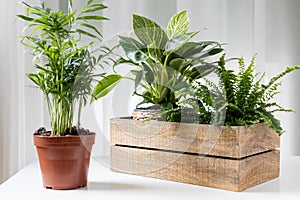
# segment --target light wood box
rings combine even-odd
[[[279,176],[280,166],[280,153],[277,149],[280,145],[280,138],[276,132],[270,130],[266,124],[262,123],[248,127],[238,126],[230,127],[195,124],[155,121],[144,122],[125,118],[116,118],[110,120],[111,142],[111,170],[117,172],[132,174],[186,183],[235,191],[241,191],[267,181],[275,178]]]

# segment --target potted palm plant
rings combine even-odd
[[[139,71],[133,71],[136,85],[145,88],[144,92],[138,94],[144,98],[143,102],[161,105],[165,109],[157,113],[163,121],[151,120],[141,121],[124,118],[111,119],[111,167],[113,171],[151,177],[235,191],[241,191],[279,176],[280,153],[277,149],[280,145],[280,136],[283,132],[278,119],[274,117],[274,112],[281,111],[288,112],[292,110],[282,108],[272,99],[278,93],[279,79],[292,71],[300,69],[300,66],[290,67],[270,80],[267,84],[262,84],[263,74],[261,77],[255,73],[254,57],[249,66],[245,65],[243,58],[238,59],[238,72],[225,68],[226,61],[224,55],[218,61],[209,63],[202,58],[222,52],[217,42],[203,42],[197,43],[188,41],[194,34],[187,34],[188,20],[186,12],[182,12],[175,15],[170,21],[166,33],[156,24],[150,20],[137,15],[133,15],[133,24],[134,32],[141,42],[125,37],[120,37],[120,45],[124,49],[126,57],[118,61],[129,63],[139,67]],[[159,97],[164,97],[162,93],[167,95],[161,102]],[[146,116],[150,119],[158,118],[150,116]],[[206,51],[207,46],[212,48]]]
[[[37,148],[44,187],[55,189],[69,189],[81,187],[87,185],[87,177],[90,159],[90,155],[95,138],[95,133],[81,127],[80,120],[81,110],[89,101],[90,96],[92,97],[91,101],[102,97],[106,94],[117,84],[121,77],[115,74],[109,75],[102,73],[94,74],[95,68],[102,66],[102,60],[111,51],[106,47],[92,48],[96,43],[101,41],[102,36],[98,29],[90,23],[91,20],[98,21],[108,19],[97,14],[97,12],[106,8],[103,4],[96,0],[87,0],[80,10],[74,10],[72,0],[68,0],[68,11],[55,11],[45,6],[44,2],[40,1],[40,5],[33,5],[23,2],[26,7],[26,14],[16,15],[27,22],[26,28],[30,33],[21,37],[21,43],[30,49],[34,56],[33,63],[33,67],[38,71],[27,74],[28,77],[43,94],[45,99],[51,124],[51,130],[47,130],[43,127],[37,130],[34,134],[34,143]],[[83,36],[94,40],[86,45],[81,43]],[[99,48],[102,53],[97,55]],[[77,118],[77,122],[75,126],[75,118]],[[98,85],[93,89],[94,84]]]

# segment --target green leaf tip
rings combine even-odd
[[[115,88],[115,86],[119,83],[122,78],[122,76],[117,74],[113,74],[105,77],[100,81],[99,82],[96,86],[93,92],[93,94],[91,100],[91,104],[96,100],[101,98],[105,96],[111,91]]]

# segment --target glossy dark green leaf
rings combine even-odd
[[[126,56],[132,61],[135,63],[140,63],[146,60],[147,57],[145,56],[143,51],[142,50],[144,45],[139,42],[138,41],[134,39],[129,37],[119,36],[119,43],[121,47],[122,47],[125,52]]]
[[[108,18],[101,16],[80,16],[82,17],[78,17],[77,20],[85,20],[83,21],[90,20],[108,20]]]
[[[177,59],[173,59],[170,63],[170,67],[179,72],[183,72],[181,71],[187,66],[188,62],[184,59],[180,58],[175,58]]]
[[[220,53],[225,49],[220,48],[216,48],[211,50],[207,53],[212,56],[213,55],[215,55]]]
[[[148,50],[150,57],[154,60],[159,63],[162,63],[161,56],[162,58],[163,52],[162,54],[163,50],[161,49],[156,47],[155,43],[152,43],[152,44],[148,46]]]
[[[194,42],[187,42],[187,43],[181,46],[175,53],[184,58],[187,58],[199,53],[204,49],[204,47],[198,43]]]
[[[198,31],[194,32],[193,32],[178,36],[168,41],[166,45],[166,52],[174,52],[178,50],[179,49],[191,39],[197,34],[200,32]]]
[[[146,82],[150,84],[154,82],[154,76],[153,72],[150,67],[146,64],[143,64],[143,67],[145,72],[145,76]]]
[[[190,87],[190,86],[187,82],[183,81],[179,81],[181,82],[178,82],[171,88],[175,91],[179,91],[183,89],[189,89]]]
[[[145,75],[145,71],[144,70],[140,70],[137,74],[135,80],[135,89],[138,87],[141,81]]]
[[[205,64],[198,66],[194,67],[198,73],[200,77],[204,77],[217,70],[217,66],[216,66],[212,64]]]
[[[207,50],[203,51],[202,51],[200,55],[196,56],[198,59],[203,59],[207,57],[215,55],[221,53],[223,50],[224,52],[224,49],[216,47],[213,47]]]
[[[116,74],[112,74],[105,77],[98,83],[93,92],[93,95],[91,99],[91,103],[92,103],[96,100],[105,96],[111,91],[115,88],[115,86],[119,83],[122,78],[122,76]]]
[[[115,61],[113,66],[114,68],[118,66],[118,65],[125,64],[130,64],[135,66],[136,65],[138,64],[134,62],[133,61],[124,59],[125,58],[121,58],[119,59],[116,61]]]
[[[23,15],[18,15],[16,16],[26,21],[33,21],[33,18]]]
[[[139,42],[133,38],[129,37],[121,36],[119,36],[119,43],[127,55],[133,52],[135,52],[140,51],[143,47],[144,49],[144,45]]]

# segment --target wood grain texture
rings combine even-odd
[[[169,150],[194,153],[206,155],[218,156],[234,158],[241,158],[277,148],[280,146],[280,138],[276,132],[270,130],[266,124],[262,123],[248,127],[240,126],[234,126],[230,128],[223,126],[217,126],[198,124],[179,123],[173,122],[151,121],[145,122],[123,118],[110,119],[111,139],[111,144],[116,144],[133,146]]]
[[[273,179],[279,176],[280,154],[277,150],[267,152],[247,157],[247,158],[237,160],[233,159],[219,158],[207,156],[200,156],[159,151],[126,147],[111,146],[111,170],[117,172],[125,173],[149,177],[186,183],[234,191],[242,191],[248,188],[269,180]]]

